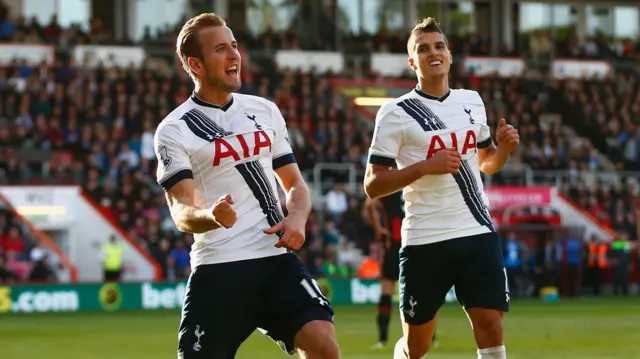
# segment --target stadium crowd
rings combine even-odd
[[[153,146],[154,131],[160,120],[191,95],[191,82],[183,71],[162,72],[151,69],[83,68],[70,59],[58,58],[55,63],[33,66],[18,60],[0,68],[0,100],[1,184],[33,184],[44,183],[79,184],[130,237],[162,264],[166,280],[183,279],[190,273],[188,249],[193,241],[192,235],[179,233],[171,220],[162,190],[155,182],[156,161]],[[569,171],[561,187],[565,194],[600,221],[633,240],[637,237],[636,209],[638,186],[626,179],[613,185],[600,183],[597,171],[607,169],[638,170],[640,161],[640,73],[619,74],[617,78],[602,81],[576,80],[558,82],[558,88],[550,87],[543,78],[504,78],[482,77],[460,71],[452,71],[451,82],[453,88],[467,88],[479,91],[485,102],[490,127],[494,128],[499,118],[504,117],[521,131],[521,145],[510,161],[512,165],[525,164],[536,170]],[[365,168],[372,127],[362,123],[353,104],[344,101],[329,84],[343,74],[304,72],[289,68],[271,72],[245,65],[242,92],[263,96],[276,102],[287,121],[290,140],[301,169],[305,171],[322,162],[353,163],[359,171]],[[301,253],[314,276],[345,276],[357,274],[359,260],[355,248],[362,250],[366,258],[374,258],[381,254],[363,207],[363,190],[351,192],[338,181],[325,196],[325,213],[312,212],[307,227],[307,242]],[[96,20],[87,34],[75,29],[63,29],[55,23],[43,26],[19,20],[13,27],[3,24],[0,38],[21,42],[66,44],[108,41],[109,34]],[[27,253],[35,246],[15,225],[0,226],[0,280],[16,262],[32,260]],[[55,154],[45,166],[21,155],[30,149],[44,149]],[[294,43],[295,33],[284,33],[275,44]],[[585,140],[573,141],[563,126],[569,126]],[[265,36],[246,42],[253,46],[264,46]],[[511,178],[495,176],[492,183],[513,183]],[[579,44],[591,55],[592,43]],[[630,56],[636,51],[625,45],[623,53]],[[391,44],[403,43],[402,38],[392,37]],[[594,39],[597,51],[604,51],[598,39]],[[533,51],[542,46],[532,40]]]

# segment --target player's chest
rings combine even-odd
[[[466,107],[461,106],[450,109],[435,109],[428,111],[423,111],[410,117],[410,120],[405,122],[407,124],[404,138],[406,143],[414,149],[429,158],[438,151],[445,148],[454,148],[463,156],[471,152],[477,152],[477,144],[480,133],[481,126],[475,119],[471,110]]]
[[[232,116],[209,118],[204,121],[195,121],[187,124],[193,136],[189,150],[192,161],[205,165],[216,167],[232,165],[248,161],[254,161],[271,155],[272,147],[275,140],[276,133],[271,123],[265,115],[240,112]]]

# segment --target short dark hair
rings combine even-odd
[[[204,28],[222,26],[226,26],[226,23],[224,19],[215,13],[204,13],[188,20],[182,27],[178,36],[176,44],[176,54],[180,59],[184,70],[194,79],[195,75],[192,71],[188,63],[188,58],[191,57],[201,58],[202,55],[198,38],[198,31]]]
[[[407,50],[410,57],[415,49],[415,39],[417,35],[424,33],[439,33],[443,35],[445,42],[448,46],[448,42],[446,36],[435,19],[436,18],[429,17],[419,20],[412,30],[409,38],[407,44]]]

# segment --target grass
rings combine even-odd
[[[176,358],[177,329],[179,313],[174,311],[151,312],[83,313],[61,314],[12,314],[0,317],[0,357],[8,359],[111,359],[116,358],[147,359]],[[511,312],[506,315],[505,326],[507,351],[509,359],[619,359],[640,358],[640,297],[619,299],[613,298],[601,299],[565,300],[555,303],[528,301],[513,302]],[[373,351],[369,348],[376,341],[375,306],[343,306],[335,308],[338,338],[344,359],[392,359],[392,345],[380,351]],[[448,304],[440,311],[439,334],[440,347],[429,354],[427,358],[464,359],[476,357],[472,333],[464,314],[456,304]],[[256,332],[238,351],[237,359],[261,358],[266,359],[286,357],[277,346]],[[391,339],[400,337],[400,327],[397,315],[392,319]]]

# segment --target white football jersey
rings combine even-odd
[[[432,157],[439,149],[455,147],[461,154],[463,159],[458,174],[427,175],[404,188],[405,212],[402,228],[402,245],[419,245],[494,231],[488,209],[488,199],[483,190],[479,166],[478,148],[485,148],[493,144],[483,102],[478,92],[466,90],[450,90],[446,95],[438,98],[416,89],[383,106],[377,113],[374,136],[369,153],[369,163],[390,166],[396,165],[400,169]]]
[[[233,93],[232,99],[222,107],[205,102],[194,95],[168,115],[157,128],[154,139],[154,147],[158,161],[157,180],[166,192],[182,179],[192,178],[196,183],[195,206],[208,209],[222,196],[230,192],[235,203],[232,206],[238,216],[234,226],[228,229],[220,228],[201,234],[195,234],[195,241],[191,249],[191,264],[193,268],[199,265],[253,259],[286,253],[286,249],[273,247],[279,236],[263,234],[263,230],[271,227],[284,219],[277,191],[274,170],[296,161],[288,141],[285,121],[276,105],[270,101],[259,97]]]

